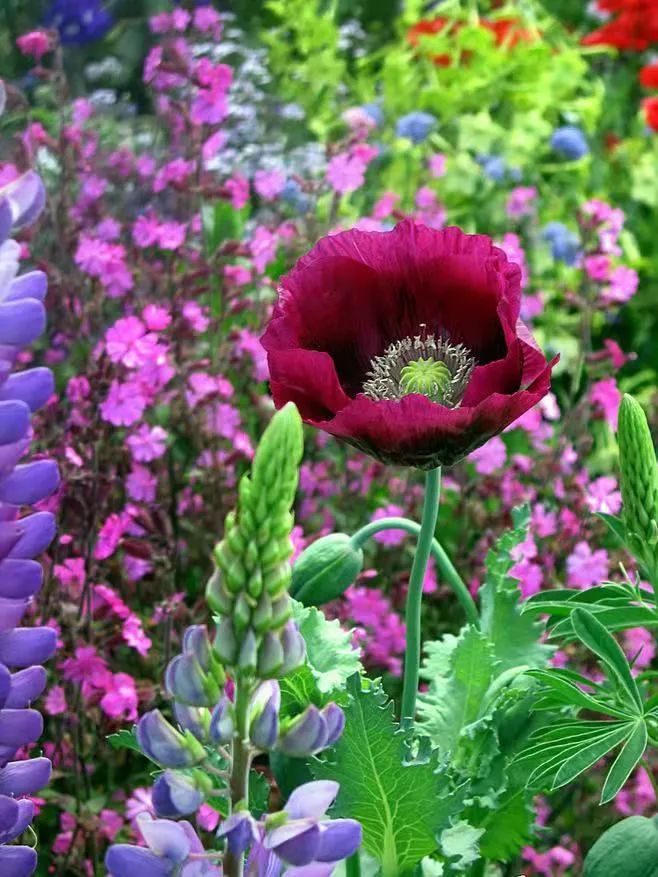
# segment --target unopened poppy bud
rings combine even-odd
[[[293,567],[292,574],[291,595],[305,605],[322,605],[340,596],[356,579],[363,569],[364,560],[363,551],[352,543],[351,537],[343,533],[334,533],[316,540],[299,555]]]
[[[284,661],[278,676],[283,677],[301,665],[305,659],[306,651],[306,647],[305,642],[296,625],[293,621],[289,621],[285,626],[281,634],[281,643],[284,654]]]
[[[204,791],[199,782],[200,777],[186,775],[171,770],[167,770],[154,781],[152,793],[152,801],[157,816],[161,818],[176,818],[196,812],[203,803],[205,799]],[[202,776],[201,772],[196,772]]]
[[[340,738],[343,732],[345,725],[345,716],[343,710],[335,703],[331,701],[321,712],[327,726],[327,738],[325,742],[325,747],[333,746]]]
[[[209,736],[213,743],[223,745],[230,743],[233,738],[235,729],[233,705],[227,696],[223,696],[212,712],[209,730]]]
[[[258,649],[258,657],[257,670],[259,677],[265,679],[275,677],[278,673],[283,664],[284,658],[284,653],[279,636],[273,633],[266,633],[263,638]]]
[[[187,731],[183,733],[177,730],[167,721],[159,710],[153,710],[142,717],[137,726],[136,732],[137,740],[141,749],[147,757],[164,767],[179,768],[191,767],[205,758],[206,754],[204,747],[199,743],[191,733]]]
[[[306,757],[322,750],[325,746],[328,735],[327,723],[317,707],[311,705],[298,717],[292,722],[285,733],[279,738],[278,748],[285,754],[296,757]]]

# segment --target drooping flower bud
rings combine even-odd
[[[621,474],[621,487],[623,503],[623,518],[631,540],[631,546],[638,558],[647,568],[647,572],[658,586],[658,469],[654,447],[646,417],[640,404],[629,395],[625,395],[619,408],[618,436]]]
[[[257,837],[256,822],[248,811],[239,810],[222,822],[217,832],[217,837],[225,837],[228,849],[235,855],[241,855]]]
[[[362,570],[364,561],[362,549],[354,545],[349,535],[342,533],[335,533],[323,537],[315,541],[300,554],[293,567],[292,573],[291,596],[308,606],[324,604],[340,596],[356,579]]]
[[[188,730],[182,733],[174,728],[164,717],[159,710],[154,710],[145,714],[140,720],[136,729],[137,740],[141,749],[150,759],[164,767],[177,768],[191,767],[203,760],[206,756],[206,750]]]
[[[192,775],[187,775],[171,770],[167,770],[156,779],[153,786],[152,801],[157,816],[161,818],[177,818],[195,813],[204,802],[205,796],[212,788],[212,784],[202,772],[197,771]]]
[[[289,621],[284,628],[281,637],[281,641],[284,654],[284,661],[282,666],[279,671],[279,677],[282,677],[296,669],[303,663],[306,655],[306,645],[304,639],[293,621]]]
[[[328,736],[327,724],[319,709],[311,704],[301,715],[294,719],[285,732],[281,736],[278,743],[278,747],[284,754],[296,757],[306,757],[322,750],[325,746]]]
[[[274,679],[260,684],[252,697],[249,709],[249,734],[251,742],[255,748],[264,751],[268,751],[274,748],[278,737],[279,725],[279,712],[281,699],[279,685]]]
[[[209,736],[212,742],[216,744],[223,745],[230,743],[233,738],[235,730],[234,710],[233,705],[227,696],[223,696],[212,712],[209,729]]]

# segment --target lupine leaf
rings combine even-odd
[[[527,535],[529,520],[529,508],[525,506],[513,510],[514,528],[501,536],[494,547],[488,552],[486,560],[487,573],[485,582],[479,593],[481,601],[481,630],[490,640],[493,646],[495,658],[500,662],[498,672],[524,665],[535,668],[544,666],[555,649],[540,642],[544,626],[521,612],[519,604],[520,592],[517,580],[508,574],[515,563],[511,553],[514,548],[523,542]]]
[[[632,772],[641,760],[646,749],[648,737],[646,725],[644,720],[638,720],[633,731],[620,751],[607,776],[601,795],[601,804],[605,804],[613,799],[621,789]]]
[[[420,675],[431,683],[428,692],[419,696],[418,705],[419,727],[443,753],[453,751],[457,744],[462,730],[479,717],[484,697],[494,676],[493,647],[481,632],[472,627],[466,627],[458,638],[446,637],[446,642],[429,643],[426,648],[427,656]]]
[[[553,789],[558,788],[572,781],[583,772],[594,765],[599,760],[623,741],[627,739],[633,730],[633,725],[627,723],[618,726],[602,737],[587,745],[580,745],[579,751],[569,757],[560,767],[555,776],[553,783]]]
[[[629,718],[626,714],[587,694],[571,682],[563,678],[556,672],[537,670],[528,672],[528,674],[550,688],[552,696],[559,705],[571,705],[580,709],[587,709],[621,718]]]
[[[331,815],[358,819],[362,823],[364,848],[381,862],[384,875],[400,874],[412,868],[423,858],[437,849],[439,832],[449,826],[451,816],[461,806],[461,795],[450,789],[447,778],[438,768],[435,752],[423,763],[408,763],[408,740],[393,718],[393,704],[375,682],[362,691],[359,678],[350,679],[349,690],[353,700],[346,709],[346,725],[344,733],[327,760],[314,762],[310,767],[316,779],[331,779],[340,783],[340,791]]]
[[[585,645],[600,658],[615,677],[631,702],[635,704],[641,715],[643,708],[643,702],[636,682],[632,675],[630,666],[622,649],[613,637],[595,616],[583,609],[578,608],[572,615],[572,623],[575,633],[581,641]]]

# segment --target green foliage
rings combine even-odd
[[[544,627],[522,613],[519,605],[520,593],[517,581],[508,574],[515,562],[511,553],[514,548],[522,543],[527,536],[529,521],[529,510],[527,506],[513,510],[513,528],[501,536],[494,547],[487,553],[486,564],[487,574],[485,582],[480,591],[481,607],[481,628],[492,644],[499,672],[524,665],[532,667],[544,666],[553,650],[539,641]]]
[[[571,718],[554,722],[532,734],[528,744],[516,762],[530,770],[528,785],[534,789],[558,788],[571,782],[609,753],[619,751],[609,770],[601,794],[601,804],[614,798],[643,757],[649,737],[649,732],[656,720],[655,706],[651,700],[645,703],[637,681],[620,646],[595,614],[579,606],[573,610],[570,617],[574,632],[580,642],[598,657],[607,677],[606,684],[599,684],[570,671],[553,669],[528,671],[543,686],[544,692],[534,708],[557,714],[566,707],[571,708]],[[581,710],[601,714],[605,719],[580,721],[574,718]],[[583,689],[593,689],[591,694]]]
[[[584,865],[583,877],[607,877],[612,874],[623,874],[627,877],[658,877],[658,817],[648,818],[636,815],[620,821],[601,836],[587,854]]]
[[[333,813],[358,819],[363,825],[363,847],[381,863],[383,876],[390,877],[411,869],[423,858],[437,850],[439,832],[450,827],[450,818],[459,806],[459,794],[451,790],[446,775],[440,767],[435,751],[424,761],[409,761],[408,737],[393,719],[393,705],[376,683],[371,683],[362,691],[359,678],[355,676],[348,686],[353,699],[346,709],[346,729],[328,761],[316,761],[312,766],[312,773],[318,779],[332,779],[340,782],[340,791]]]
[[[293,605],[293,616],[306,643],[307,661],[317,688],[323,695],[345,687],[347,680],[362,669],[358,651],[353,647],[350,633],[342,629],[338,620],[328,620],[321,611],[315,607],[305,607],[295,601]]]
[[[135,731],[135,726],[130,729],[122,729],[117,732],[107,736],[107,741],[113,749],[117,750],[122,749],[128,749],[142,754],[142,751],[137,742]]]

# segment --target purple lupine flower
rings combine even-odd
[[[148,847],[119,844],[111,846],[106,855],[105,862],[108,873],[113,877],[170,877],[220,877],[222,871],[205,856],[204,848],[193,827],[189,822],[175,822],[164,819],[153,819],[148,813],[142,813],[137,818],[138,827]]]
[[[59,32],[61,42],[65,45],[83,45],[101,38],[113,27],[114,20],[103,4],[102,0],[53,0],[45,15],[45,22],[47,26],[56,28]]]
[[[21,508],[44,499],[58,487],[58,471],[55,462],[45,460],[18,464],[31,442],[30,414],[50,397],[54,387],[49,369],[35,368],[10,374],[20,352],[40,335],[45,325],[46,275],[37,271],[18,276],[20,245],[8,237],[12,229],[33,222],[43,208],[45,197],[41,179],[30,171],[0,190],[0,874],[27,877],[37,868],[37,854],[31,847],[13,844],[32,822],[33,804],[19,797],[32,794],[48,782],[51,766],[46,758],[12,762],[18,750],[38,739],[42,731],[42,716],[30,706],[41,695],[46,683],[45,671],[39,665],[55,651],[56,633],[49,627],[23,628],[18,627],[35,594],[41,587],[43,575],[41,565],[33,559],[44,551],[55,534],[54,516],[42,512],[20,517]]]

